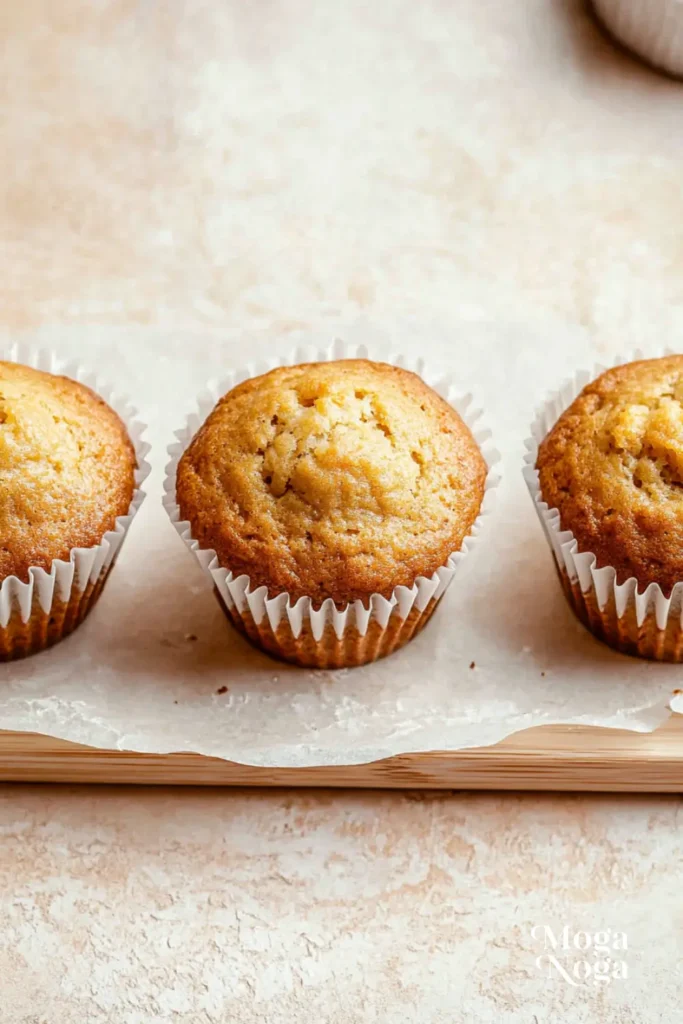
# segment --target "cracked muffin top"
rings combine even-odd
[[[357,359],[280,368],[241,383],[220,400],[180,460],[177,473],[177,502],[201,548],[214,548],[221,564],[237,575],[249,575],[252,587],[266,586],[271,597],[287,591],[294,600],[307,595],[317,604],[330,596],[339,605],[377,593],[388,598],[397,585],[411,586],[419,575],[431,576],[462,544],[480,510],[488,468],[469,429],[452,407],[414,374],[394,366]]]
[[[595,553],[600,567],[615,566],[620,584],[635,576],[641,589],[655,582],[668,594],[676,582],[683,580],[683,356],[678,355],[631,363],[611,369],[587,386],[557,422],[540,447],[537,461],[542,499],[560,512],[562,528],[573,531],[581,551]]]
[[[13,363],[0,361],[0,582],[12,574],[27,583],[29,566],[37,566],[49,571],[54,558],[68,560],[72,547],[90,547],[100,542],[104,533],[114,527],[116,517],[127,513],[134,491],[135,452],[124,425],[115,412],[89,388],[72,380]]]

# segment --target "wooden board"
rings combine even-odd
[[[434,752],[404,755],[364,765],[294,769],[257,768],[190,753],[162,755],[95,749],[36,734],[0,731],[0,781],[257,786],[307,786],[384,788],[410,788],[683,792],[683,716],[674,716],[653,734],[589,728],[555,726],[525,730],[494,746],[452,753]]]

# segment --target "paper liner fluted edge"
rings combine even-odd
[[[167,448],[170,458],[166,471],[163,504],[177,532],[214,585],[229,619],[257,645],[283,659],[314,667],[342,667],[363,664],[394,651],[417,633],[426,623],[464,560],[474,547],[484,519],[490,514],[500,478],[495,468],[501,457],[491,443],[491,432],[481,423],[481,410],[472,409],[472,395],[457,397],[452,374],[431,374],[422,359],[412,359],[402,354],[370,352],[367,344],[350,342],[337,336],[328,344],[300,344],[286,355],[249,364],[208,385],[198,397],[195,411],[188,416],[184,426],[175,432],[178,441]],[[192,535],[189,522],[181,520],[176,498],[177,462],[220,397],[242,381],[280,367],[314,361],[328,361],[352,358],[374,358],[414,371],[453,406],[469,426],[487,464],[488,470],[481,510],[463,544],[431,577],[418,577],[412,588],[398,586],[388,600],[378,593],[370,596],[367,608],[359,599],[340,611],[332,599],[325,600],[317,610],[308,596],[293,602],[287,593],[268,599],[266,586],[252,589],[248,575],[236,576],[220,564],[214,549],[202,549]]]
[[[626,47],[652,65],[677,76],[683,76],[683,4],[678,0],[592,0],[597,16],[609,32]]]
[[[523,474],[542,527],[553,554],[566,596],[580,619],[597,637],[623,653],[664,661],[683,662],[683,581],[677,582],[668,598],[655,582],[640,593],[635,577],[618,584],[616,568],[610,566],[598,568],[596,554],[579,550],[578,541],[571,530],[563,529],[559,511],[543,501],[536,464],[540,445],[562,414],[578,396],[585,386],[608,369],[634,361],[678,354],[667,348],[652,354],[637,350],[630,355],[618,355],[609,365],[597,364],[590,370],[580,370],[549,395],[537,411],[526,446]]]
[[[127,514],[116,518],[113,529],[104,534],[100,543],[91,547],[71,549],[68,560],[54,559],[49,572],[33,565],[28,571],[28,583],[13,576],[7,577],[0,585],[0,662],[36,652],[54,644],[73,630],[85,617],[99,596],[105,581],[118,556],[131,524],[146,496],[141,486],[152,468],[145,458],[151,447],[142,438],[147,426],[137,419],[137,412],[126,398],[80,362],[65,360],[52,350],[34,347],[21,341],[0,350],[0,358],[50,373],[66,376],[92,389],[117,412],[124,424],[134,447],[136,457],[135,488]]]

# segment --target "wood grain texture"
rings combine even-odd
[[[0,731],[0,781],[250,786],[302,786],[311,787],[560,790],[623,792],[683,792],[683,716],[673,716],[660,730],[647,734],[569,726],[542,727],[523,731],[492,747],[454,752],[429,752],[406,755],[362,765],[294,769],[253,767],[191,753],[153,754],[96,749],[37,734]]]

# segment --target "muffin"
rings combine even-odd
[[[108,532],[115,529],[117,518],[128,514],[135,490],[136,453],[124,425],[116,413],[90,389],[73,380],[10,362],[0,362],[0,614],[0,659],[6,660],[28,654],[49,646],[73,630],[96,602],[110,564],[94,579],[80,578],[74,563],[57,574],[57,559],[70,564],[73,548],[96,549]],[[105,553],[98,556],[103,566],[107,561]]]
[[[559,514],[559,529],[571,533],[560,542],[565,550],[570,540],[569,560],[560,565],[562,579],[573,609],[597,636],[622,651],[665,660],[681,660],[683,646],[680,600],[670,600],[683,574],[683,356],[674,355],[616,366],[585,387],[561,416],[539,446],[536,463],[540,500]]]
[[[301,664],[323,667],[361,664],[387,654],[411,638],[427,622],[443,590],[437,574],[461,548],[481,509],[488,467],[471,432],[455,410],[416,375],[398,367],[358,358],[277,368],[240,384],[222,397],[187,447],[177,466],[175,495],[180,517],[201,549],[215,552],[217,566],[229,571],[233,579],[245,578],[245,600],[240,608],[232,596],[226,603],[231,620],[257,644],[274,654]],[[423,578],[432,592],[423,608],[414,601],[403,616],[396,588],[413,588]],[[258,591],[269,607],[257,620],[248,598]]]

